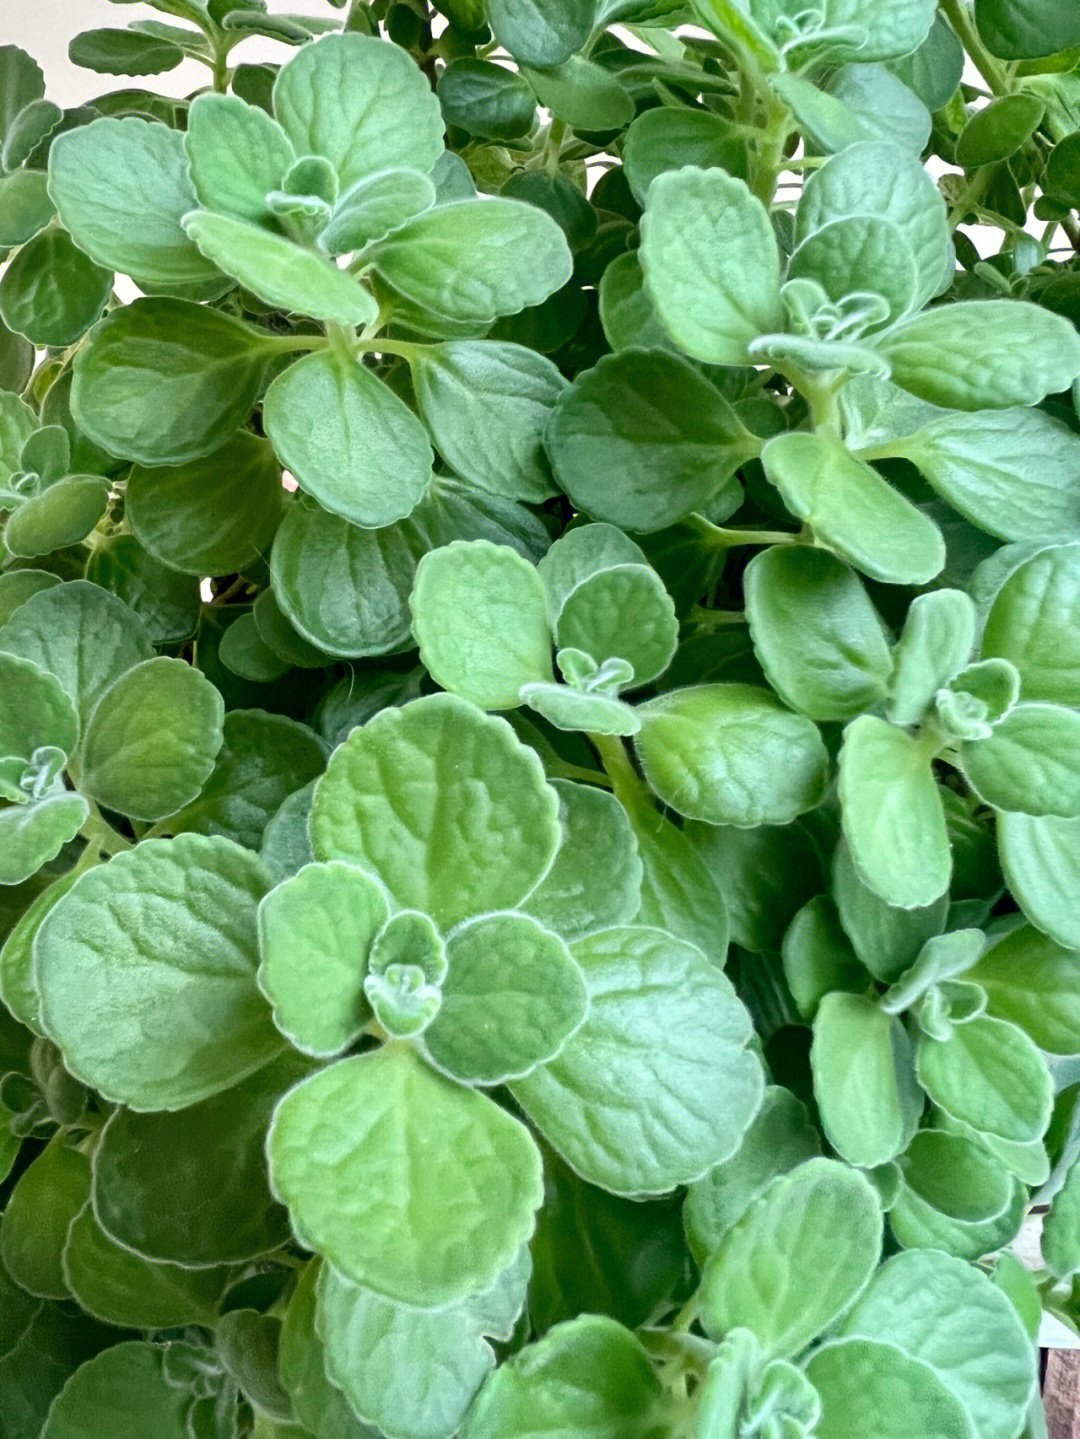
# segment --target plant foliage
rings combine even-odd
[[[1080,11],[1054,0],[387,0],[331,0],[322,20],[273,13],[262,0],[150,0],[159,16],[76,35],[70,57],[103,78],[97,99],[65,112],[26,53],[0,48],[0,1319],[0,1439],[1041,1439],[1034,1346],[1044,1310],[1080,1328],[1080,271]],[[1007,1249],[1033,1204],[1048,1205],[1041,1270],[1028,1274]],[[204,66],[204,84],[182,101],[151,88],[185,60]],[[238,60],[249,36],[273,40],[279,64]]]

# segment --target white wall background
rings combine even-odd
[[[98,93],[142,85],[180,97],[206,83],[207,69],[189,60],[173,72],[144,79],[117,76],[100,76],[71,64],[66,53],[70,39],[81,30],[105,26],[122,27],[132,20],[156,18],[167,23],[182,23],[143,4],[110,4],[108,0],[0,0],[0,44],[16,44],[34,56],[45,72],[48,97],[64,107],[76,105]],[[289,47],[257,38],[236,47],[230,57],[235,61],[284,60],[290,52]],[[285,3],[273,3],[270,9],[328,17],[342,14],[323,0],[289,0]]]

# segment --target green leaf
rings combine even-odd
[[[1030,138],[1042,120],[1045,107],[1043,101],[1033,95],[1018,93],[1002,97],[974,113],[959,136],[956,147],[956,163],[967,170],[1005,160],[1018,152]]]
[[[105,692],[91,714],[76,758],[79,790],[108,809],[150,822],[171,814],[196,797],[212,770],[223,739],[224,702],[212,684],[183,660],[158,657],[132,667]]]
[[[644,287],[644,276],[637,252],[626,252],[610,262],[601,278],[599,288],[599,313],[605,335],[612,350],[617,353],[639,347],[654,350],[666,349],[674,351],[675,347],[660,323],[651,300]]]
[[[819,732],[812,722],[787,710],[768,691],[745,684],[715,684],[671,691],[638,707],[642,728],[634,743],[646,778],[657,795],[680,815],[713,823],[751,827],[763,824],[786,824],[821,801],[829,762]]]
[[[358,1038],[369,1013],[363,990],[368,952],[376,934],[388,916],[388,905],[381,887],[365,872],[341,863],[308,864],[265,897],[258,909],[260,963],[258,985],[273,1007],[275,1023],[289,1041],[304,1052],[324,1058],[340,1053]],[[311,985],[311,963],[318,967],[319,985],[314,994]]]
[[[169,820],[168,828],[175,834],[183,831],[222,836],[253,849],[259,846],[268,822],[288,796],[322,774],[326,759],[324,746],[309,728],[286,717],[257,710],[232,710],[224,717],[224,742],[213,771],[198,797]]]
[[[646,213],[642,222],[641,260],[649,292],[664,326],[684,353],[712,364],[735,365],[746,363],[749,343],[761,334],[784,329],[780,299],[779,250],[766,209],[741,181],[720,171],[691,167],[659,176],[650,188]]]
[[[256,965],[255,906],[268,886],[258,859],[225,839],[182,836],[173,840],[145,843],[84,874],[46,917],[33,944],[36,976],[41,995],[43,1027],[63,1051],[68,1069],[108,1097],[139,1109],[179,1109],[235,1084],[273,1057],[281,1043],[253,979]],[[124,1006],[125,1024],[116,1024],[117,1006]]]
[[[1080,1194],[1080,1167],[1075,1160],[1067,1172],[1062,1187],[1053,1198],[1044,1220],[1040,1237],[1040,1247],[1044,1262],[1052,1273],[1062,1279],[1070,1278],[1080,1267],[1080,1210],[1077,1205]]]
[[[493,493],[530,502],[540,502],[552,494],[554,486],[542,442],[544,427],[566,383],[552,361],[521,345],[463,340],[420,348],[409,358],[418,409],[444,459],[463,479]]]
[[[729,1229],[705,1265],[699,1299],[702,1323],[708,1333],[718,1336],[735,1327],[750,1329],[770,1354],[785,1357],[796,1354],[846,1312],[866,1286],[880,1259],[883,1225],[878,1195],[865,1177],[835,1160],[811,1158],[788,1174],[778,1176]]]
[[[584,652],[600,665],[613,658],[623,659],[633,667],[633,688],[652,682],[670,665],[678,640],[678,623],[673,602],[655,571],[649,565],[627,564],[607,568],[580,582],[565,599],[556,617],[556,638],[560,649],[576,649]]]
[[[0,136],[6,136],[14,120],[26,106],[41,98],[45,92],[45,81],[40,67],[30,55],[14,45],[5,45],[0,50],[0,96]]]
[[[282,513],[284,497],[281,484],[281,468],[267,442],[242,430],[221,448],[205,458],[176,465],[135,465],[126,484],[126,516],[138,540],[153,558],[175,570],[194,576],[229,574],[252,566],[269,548]]]
[[[558,779],[550,782],[560,801],[561,841],[550,871],[520,904],[520,909],[569,942],[601,929],[629,922],[636,914],[641,901],[642,867],[636,840],[625,810],[614,797],[602,789]]]
[[[484,709],[506,709],[520,705],[522,685],[552,680],[551,656],[552,636],[547,617],[544,587],[535,568],[510,547],[479,540],[455,542],[425,555],[418,566],[411,601],[413,627],[424,663],[435,682]]]
[[[441,1309],[414,1308],[349,1281],[330,1266],[321,1267],[317,1288],[316,1327],[325,1347],[327,1375],[341,1387],[354,1411],[380,1426],[381,1432],[399,1439],[436,1439],[460,1427],[469,1403],[496,1362],[489,1340],[508,1340],[524,1302],[530,1267],[527,1249],[485,1289]]]
[[[246,611],[233,621],[222,635],[218,648],[218,659],[225,668],[242,678],[256,682],[273,682],[288,673],[292,666],[267,645],[260,636],[252,614]]]
[[[437,694],[378,714],[337,748],[316,791],[311,823],[312,842],[319,857],[356,862],[380,877],[397,905],[424,910],[445,930],[473,914],[513,907],[529,893],[550,869],[559,843],[556,793],[546,785],[539,759],[518,741],[504,720],[484,715],[458,697]]]
[[[893,383],[932,403],[959,410],[1004,409],[1038,404],[1045,396],[1068,388],[1080,373],[1080,338],[1072,324],[1060,316],[1025,302],[990,300],[960,302],[908,319],[878,340],[878,347],[891,363]]]
[[[201,285],[221,279],[218,268],[202,256],[181,227],[181,218],[198,205],[197,197],[188,175],[182,134],[137,117],[115,118],[105,117],[56,137],[49,151],[49,192],[62,222],[79,248],[98,264],[149,285],[168,287]]]
[[[153,75],[172,70],[184,60],[184,51],[168,40],[126,29],[99,28],[85,31],[74,37],[68,48],[69,57],[73,64],[104,74],[117,75]]]
[[[37,495],[23,502],[8,519],[3,532],[4,545],[11,554],[30,557],[45,555],[83,540],[94,530],[106,512],[109,498],[107,482],[96,476],[73,476],[57,480]]]
[[[81,1308],[102,1321],[128,1328],[159,1329],[212,1324],[229,1275],[224,1268],[195,1270],[145,1260],[109,1239],[95,1220],[89,1204],[73,1220],[67,1234],[62,1257],[64,1281]]]
[[[102,269],[81,252],[61,230],[49,230],[34,237],[11,261],[0,283],[0,317],[9,329],[24,336],[36,346],[65,347],[80,338],[99,318],[109,298],[113,279],[111,271]]]
[[[334,168],[343,191],[358,179],[397,165],[428,172],[442,153],[443,124],[439,104],[424,74],[404,50],[384,41],[352,33],[325,36],[314,44],[305,46],[282,68],[273,86],[274,114],[298,155],[323,155]]]
[[[799,1013],[807,1020],[813,1019],[822,1000],[833,991],[857,992],[864,982],[864,968],[856,956],[851,942],[841,926],[834,901],[827,895],[819,894],[814,896],[796,912],[783,935],[781,951],[784,975]]]
[[[936,694],[966,663],[974,646],[976,627],[976,610],[969,596],[961,590],[939,589],[916,597],[909,607],[894,655],[894,667],[889,686],[891,697],[888,709],[888,718],[898,725],[916,724],[923,719]]]
[[[89,1192],[90,1166],[86,1154],[64,1145],[62,1135],[57,1135],[21,1174],[10,1194],[0,1227],[0,1257],[9,1276],[23,1289],[40,1298],[66,1299],[69,1293],[62,1268],[61,1253],[70,1223],[85,1203]]]
[[[993,54],[1009,60],[1044,57],[1080,45],[1080,18],[1070,10],[1058,7],[1053,0],[976,0],[975,17],[979,32]]]
[[[1010,890],[1025,915],[1041,930],[1068,949],[1080,950],[1080,915],[1074,902],[1080,880],[1080,819],[1038,818],[1018,813],[1001,813],[997,819],[997,833],[1002,866]]]
[[[951,855],[942,801],[932,768],[930,752],[902,730],[872,715],[862,715],[847,726],[839,759],[839,784],[844,830],[857,871],[868,886],[891,907],[913,910],[928,907],[948,888],[951,871]]]
[[[881,702],[892,666],[883,624],[858,577],[826,551],[804,546],[774,547],[756,554],[745,574],[745,605],[756,654],[772,686],[787,704],[817,721],[845,720]]]
[[[935,1129],[923,1129],[917,1134],[900,1161],[904,1186],[910,1194],[939,1214],[964,1224],[980,1224],[997,1219],[1011,1207],[1012,1184],[1008,1175],[988,1150],[961,1134]]]
[[[949,903],[946,893],[929,905],[908,909],[890,906],[864,883],[857,870],[847,843],[841,841],[835,853],[832,878],[832,890],[842,923],[862,964],[883,983],[892,983],[913,962],[926,940],[941,933],[945,927]]]
[[[178,300],[139,299],[110,313],[92,330],[89,344],[76,356],[71,396],[72,412],[80,430],[110,453],[148,465],[181,464],[210,454],[221,447],[247,419],[265,375],[268,353],[256,330],[218,311]]]
[[[279,1347],[279,1372],[282,1385],[290,1396],[295,1412],[304,1426],[303,1430],[274,1431],[284,1439],[300,1439],[310,1433],[318,1439],[377,1439],[375,1432],[357,1419],[341,1391],[327,1377],[323,1347],[315,1330],[316,1308],[316,1284],[322,1264],[314,1258],[302,1272],[284,1315]]]
[[[526,67],[524,73],[540,104],[549,110],[554,117],[579,131],[602,131],[619,129],[633,120],[635,107],[630,93],[607,68],[580,55],[573,55],[562,63],[548,68]]]
[[[74,839],[87,819],[89,808],[83,798],[68,791],[62,791],[23,805],[16,805],[0,809],[0,884],[16,885],[31,877],[45,864],[56,857],[65,844]]]
[[[788,278],[815,280],[833,302],[839,303],[854,293],[872,293],[886,302],[885,318],[900,318],[914,307],[917,278],[914,256],[900,227],[885,219],[866,216],[851,216],[829,222],[812,232],[795,250],[789,263]]]
[[[32,944],[43,917],[70,889],[78,875],[71,869],[39,892],[9,931],[0,950],[0,999],[19,1023],[41,1038],[40,1001],[34,978]]]
[[[998,940],[964,976],[985,990],[988,1014],[1020,1026],[1043,1051],[1052,1054],[1075,1054],[1080,1048],[1080,976],[1074,952],[1064,949],[1029,925],[1020,925]]]
[[[203,254],[269,305],[320,319],[355,326],[367,324],[377,317],[377,303],[347,272],[284,236],[276,235],[248,221],[209,211],[195,211],[183,217],[183,230]]]
[[[250,1308],[231,1308],[217,1323],[214,1339],[218,1357],[227,1374],[239,1385],[240,1391],[257,1415],[285,1422],[295,1419],[291,1398],[280,1382],[278,1375],[282,1320]]]
[[[960,759],[967,782],[981,799],[1001,810],[1017,811],[1035,816],[1080,817],[1080,714],[1060,706],[1041,703],[1019,704],[997,724],[988,738],[962,742]]]
[[[811,1054],[815,1094],[825,1135],[839,1155],[853,1165],[868,1169],[887,1163],[907,1147],[915,1131],[925,1103],[915,1079],[913,1051],[906,1032],[897,1017],[886,1013],[862,994],[835,992],[823,996],[814,1019],[814,1039]]]
[[[734,472],[758,447],[717,389],[684,360],[660,350],[633,350],[607,357],[578,377],[559,399],[547,428],[546,443],[557,482],[577,506],[599,519],[637,531],[653,531],[672,524],[694,510],[718,504],[731,514],[741,493]]]
[[[536,1439],[556,1439],[571,1432],[583,1439],[661,1439],[670,1432],[669,1401],[654,1371],[647,1352],[633,1334],[610,1318],[587,1314],[555,1328],[500,1367],[488,1381],[467,1417],[462,1439],[516,1439],[527,1432]]]
[[[439,79],[437,91],[444,120],[472,135],[503,142],[522,138],[527,135],[535,120],[536,100],[524,77],[508,68],[479,58],[465,57],[447,65]]]
[[[361,249],[432,206],[436,200],[436,190],[430,178],[415,169],[388,169],[362,178],[349,187],[334,207],[326,227],[319,237],[319,242],[332,256]]]
[[[271,1199],[266,1176],[265,1137],[272,1110],[281,1094],[310,1070],[308,1062],[290,1052],[238,1084],[195,1105],[172,1113],[141,1113],[118,1108],[107,1121],[93,1159],[93,1215],[106,1236],[124,1249],[145,1259],[194,1271],[216,1271],[220,1265],[244,1264],[285,1244],[289,1234],[286,1212]],[[194,1162],[177,1164],[179,1155],[191,1156]]]
[[[530,1234],[542,1195],[539,1155],[525,1128],[486,1097],[437,1076],[404,1046],[394,1045],[332,1065],[293,1088],[277,1107],[267,1143],[273,1188],[289,1206],[295,1231],[348,1278],[402,1302],[426,1306],[448,1304],[486,1287],[511,1263]]]
[[[594,26],[596,15],[596,0],[571,0],[567,3],[557,3],[553,0],[530,0],[516,5],[509,0],[487,0],[484,11],[497,40],[520,63],[537,66],[555,66],[563,63],[584,46]]]
[[[924,584],[939,574],[945,562],[945,543],[935,523],[827,431],[782,433],[767,443],[761,457],[768,478],[778,489],[789,510],[812,529],[816,538],[873,579],[892,584]]]
[[[999,657],[1011,661],[1020,672],[1024,698],[1080,706],[1080,543],[1047,548],[1013,570],[995,597],[984,628],[981,652],[985,657]]]
[[[935,1104],[956,1119],[978,1131],[1020,1144],[1040,1139],[1046,1130],[1052,1106],[1052,1081],[1046,1063],[1030,1038],[1013,1024],[984,1015],[956,1026],[947,1040],[920,1036],[916,1057],[919,1082]]]
[[[523,1077],[558,1054],[584,1021],[588,1002],[584,980],[563,941],[527,915],[489,914],[466,922],[448,936],[446,952],[448,971],[442,983],[442,1005],[424,1035],[423,1047],[440,1069],[463,1082],[492,1085]]]
[[[428,1028],[439,1012],[442,1001],[441,985],[447,973],[446,945],[430,916],[415,910],[397,910],[384,925],[376,937],[369,956],[368,973],[363,986],[364,992],[372,1007],[376,1021],[391,1039],[415,1039]]]
[[[687,1241],[700,1265],[721,1246],[724,1236],[778,1175],[784,1174],[820,1154],[820,1140],[804,1106],[787,1090],[771,1084],[765,1091],[764,1100],[735,1154],[689,1186],[683,1212]]]
[[[975,1439],[976,1432],[967,1409],[930,1367],[889,1342],[854,1338],[830,1342],[819,1349],[808,1361],[805,1372],[821,1398],[822,1414],[814,1432],[818,1439],[849,1439],[850,1435],[870,1430],[883,1439]]]
[[[679,829],[649,804],[637,804],[630,809],[630,818],[643,868],[640,909],[634,917],[638,923],[668,931],[675,938],[694,944],[715,966],[722,968],[726,960],[729,937],[729,918],[727,902],[713,874],[685,830]]]
[[[586,1020],[555,1060],[512,1086],[513,1094],[546,1138],[582,1177],[614,1193],[635,1196],[659,1194],[693,1180],[733,1153],[760,1103],[764,1084],[758,1059],[745,1047],[751,1033],[749,1018],[729,982],[696,947],[652,928],[611,928],[574,943],[571,951],[584,973],[590,1001]]]
[[[1080,439],[1064,424],[1039,410],[1005,409],[998,413],[956,414],[938,418],[898,447],[918,466],[928,481],[947,503],[984,531],[1006,540],[1051,543],[1080,537],[1080,509],[1072,483],[1080,457]]]
[[[651,182],[660,174],[690,166],[707,170],[717,168],[744,180],[748,177],[746,138],[723,117],[707,110],[695,110],[661,106],[641,113],[627,129],[622,143],[626,178],[635,199],[644,207]]]
[[[234,95],[205,93],[198,95],[189,107],[184,143],[194,187],[202,207],[254,222],[267,223],[271,218],[266,194],[278,188],[295,157],[291,144],[266,112]]]
[[[309,355],[282,372],[268,389],[264,403],[264,428],[282,463],[323,507],[357,525],[372,529],[386,526],[408,515],[424,495],[432,479],[432,452],[421,424],[400,398],[357,358],[327,351]]]
[[[870,0],[826,0],[804,32],[797,23],[803,17],[798,8],[798,0],[767,1],[751,0],[750,12],[769,36],[778,44],[784,45],[792,62],[803,64],[810,60],[839,59],[877,60],[906,55],[922,43],[933,21],[934,7],[930,0],[897,0],[884,12]]]
[[[980,1439],[1005,1439],[1018,1433],[1026,1407],[1036,1388],[1035,1356],[1021,1322],[1007,1296],[983,1273],[962,1261],[931,1252],[912,1252],[892,1257],[881,1268],[843,1325],[844,1333],[892,1343],[934,1370],[941,1382],[968,1410]]]
[[[23,245],[45,228],[55,213],[55,206],[48,193],[45,175],[38,171],[22,170],[0,177],[0,244],[6,247]]]
[[[164,1368],[169,1349],[149,1343],[127,1341],[111,1346],[81,1366],[63,1388],[50,1409],[41,1435],[47,1439],[123,1439],[152,1425],[156,1439],[188,1439],[187,1414],[192,1401],[190,1392],[171,1383]]]
[[[416,216],[365,249],[364,258],[402,295],[435,314],[459,320],[489,321],[541,303],[571,279],[572,258],[561,228],[542,210],[520,201],[494,197],[483,203],[471,200],[453,201]]]
[[[39,746],[55,746],[68,755],[74,748],[79,735],[79,721],[71,699],[56,679],[30,660],[0,652],[0,755],[28,760]]]
[[[102,694],[129,668],[155,655],[149,636],[136,615],[116,597],[86,581],[77,580],[41,590],[29,597],[0,630],[0,650],[29,660],[55,677],[76,708],[85,724]]]

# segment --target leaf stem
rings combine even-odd
[[[623,742],[619,737],[590,733],[588,737],[599,755],[604,770],[609,779],[614,794],[629,811],[638,813],[652,808],[651,795],[633,768]]]
[[[132,848],[132,843],[105,820],[95,802],[83,796],[89,808],[89,815],[79,832],[87,841],[88,847],[94,847],[97,853],[104,853],[111,856]]]
[[[971,14],[962,0],[940,0],[940,7],[964,46],[970,58],[994,95],[1007,95],[1011,88],[1007,77],[999,65],[986,49],[976,28]]]
[[[719,549],[725,549],[751,545],[788,545],[800,542],[799,532],[752,529],[734,529],[717,526],[697,513],[689,515],[684,523],[695,529],[700,537]]]

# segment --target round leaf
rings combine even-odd
[[[100,316],[110,296],[113,278],[112,271],[100,268],[72,243],[64,231],[50,230],[35,237],[16,254],[0,282],[0,317],[9,329],[25,336],[36,346],[66,347],[80,338]]]
[[[329,350],[307,356],[281,373],[268,389],[264,403],[264,423],[267,434],[284,466],[292,472],[300,486],[326,509],[364,528],[381,528],[407,516],[424,495],[432,479],[432,452],[423,428],[413,413],[384,382],[355,358]]]
[[[1013,1024],[984,1015],[955,1026],[947,1040],[920,1036],[916,1058],[919,1081],[933,1102],[950,1115],[975,1130],[1014,1143],[1025,1144],[1041,1139],[1048,1125],[1052,1107],[1052,1079],[1044,1059],[1028,1036]]]
[[[594,368],[584,371],[560,397],[547,428],[546,443],[556,478],[575,505],[597,518],[638,532],[665,528],[708,504],[735,509],[740,492],[734,471],[758,449],[718,390],[685,360],[662,351],[630,349],[602,359]]]
[[[982,656],[1008,659],[1020,670],[1024,699],[1049,701],[1067,705],[1080,705],[1080,543],[1047,548],[1013,570],[997,594],[984,627]]]
[[[870,1431],[884,1439],[975,1439],[976,1433],[967,1409],[946,1387],[931,1368],[890,1343],[858,1339],[849,1339],[824,1345],[808,1362],[805,1372],[821,1398],[822,1416],[814,1430],[819,1439],[850,1439],[851,1434]]]
[[[1056,705],[1032,703],[1018,705],[994,726],[990,737],[961,744],[961,765],[971,787],[981,799],[1001,810],[1017,811],[1035,816],[1080,817],[1080,713]]]
[[[215,453],[203,459],[174,466],[150,467],[137,465],[131,470],[126,489],[126,515],[139,541],[154,558],[176,570],[195,576],[230,574],[248,567],[268,551],[282,512],[281,470],[268,443],[242,431]]]
[[[212,771],[223,737],[224,703],[216,688],[197,670],[183,660],[158,657],[132,667],[105,692],[89,718],[77,758],[80,790],[107,808],[138,819],[153,821],[175,812],[197,795]]]
[[[588,654],[599,665],[612,658],[624,659],[633,666],[633,687],[650,683],[666,669],[674,654],[678,637],[678,622],[673,602],[653,568],[645,565],[621,565],[605,569],[583,581],[568,595],[556,618],[556,635],[559,648],[576,648]]]
[[[396,904],[428,912],[443,929],[475,914],[516,905],[549,870],[559,843],[556,793],[545,783],[538,756],[520,744],[504,720],[485,716],[468,703],[451,695],[436,695],[383,711],[356,731],[337,750],[316,790],[311,823],[313,845],[321,858],[350,860],[372,871],[383,881]]]
[[[97,1439],[126,1439],[151,1427],[156,1439],[190,1439],[186,1420],[193,1400],[189,1390],[171,1383],[165,1371],[166,1348],[148,1343],[122,1342],[106,1349],[76,1370],[52,1405],[41,1433],[43,1439],[86,1439],[91,1434]]]
[[[1080,951],[1080,911],[1074,901],[1080,889],[1080,819],[1039,818],[1017,813],[1002,813],[997,819],[997,832],[1002,864],[1010,890],[1025,914],[1037,927],[1066,948]]]
[[[44,920],[33,950],[45,1029],[63,1051],[68,1069],[107,1097],[140,1110],[180,1109],[233,1085],[272,1058],[282,1044],[253,978],[256,965],[255,907],[268,885],[258,858],[225,839],[184,835],[172,840],[147,842],[84,874]]]
[[[576,942],[571,951],[585,975],[590,1007],[586,1020],[555,1060],[512,1086],[516,1098],[547,1139],[583,1178],[614,1193],[635,1196],[659,1194],[695,1179],[734,1151],[761,1101],[764,1086],[760,1064],[746,1046],[752,1032],[749,1017],[725,976],[694,946],[652,928],[610,928]]]
[[[865,1288],[880,1260],[883,1226],[881,1207],[876,1192],[863,1175],[833,1160],[814,1158],[774,1180],[729,1230],[704,1268],[700,1298],[702,1321],[707,1333],[720,1335],[735,1327],[751,1329],[769,1353],[783,1357],[796,1354],[833,1324],[846,1311]]]
[[[428,553],[420,560],[410,603],[422,660],[436,683],[485,709],[510,709],[520,704],[522,685],[553,680],[551,658],[552,636],[547,617],[544,587],[535,567],[509,546],[477,540],[459,541]]]
[[[404,1302],[424,1306],[448,1304],[490,1284],[513,1259],[531,1233],[542,1193],[539,1153],[524,1127],[485,1097],[438,1076],[402,1044],[338,1062],[295,1087],[278,1105],[267,1143],[273,1187],[290,1208],[293,1225],[301,1240],[325,1255],[348,1278]]]
[[[639,707],[642,728],[634,743],[648,782],[660,798],[680,814],[712,823],[751,827],[763,824],[785,824],[819,803],[827,781],[828,759],[820,734],[812,722],[787,710],[765,690],[744,684],[705,685],[672,691]]]
[[[0,755],[28,759],[39,746],[55,746],[68,754],[74,749],[79,730],[78,718],[70,698],[56,679],[30,660],[0,652]]]
[[[527,915],[505,913],[482,916],[457,927],[447,939],[447,974],[442,983],[442,1005],[424,1035],[424,1046],[436,1064],[455,1079],[490,1085],[525,1076],[540,1064],[553,1059],[584,1020],[588,1003],[584,979],[563,941]]]
[[[319,1057],[338,1054],[357,1039],[370,1010],[364,999],[363,983],[370,947],[389,913],[383,889],[365,872],[341,863],[308,864],[265,896],[258,909],[260,964],[257,982],[273,1007],[275,1024],[297,1048]],[[313,973],[317,974],[318,985],[312,986]]]

